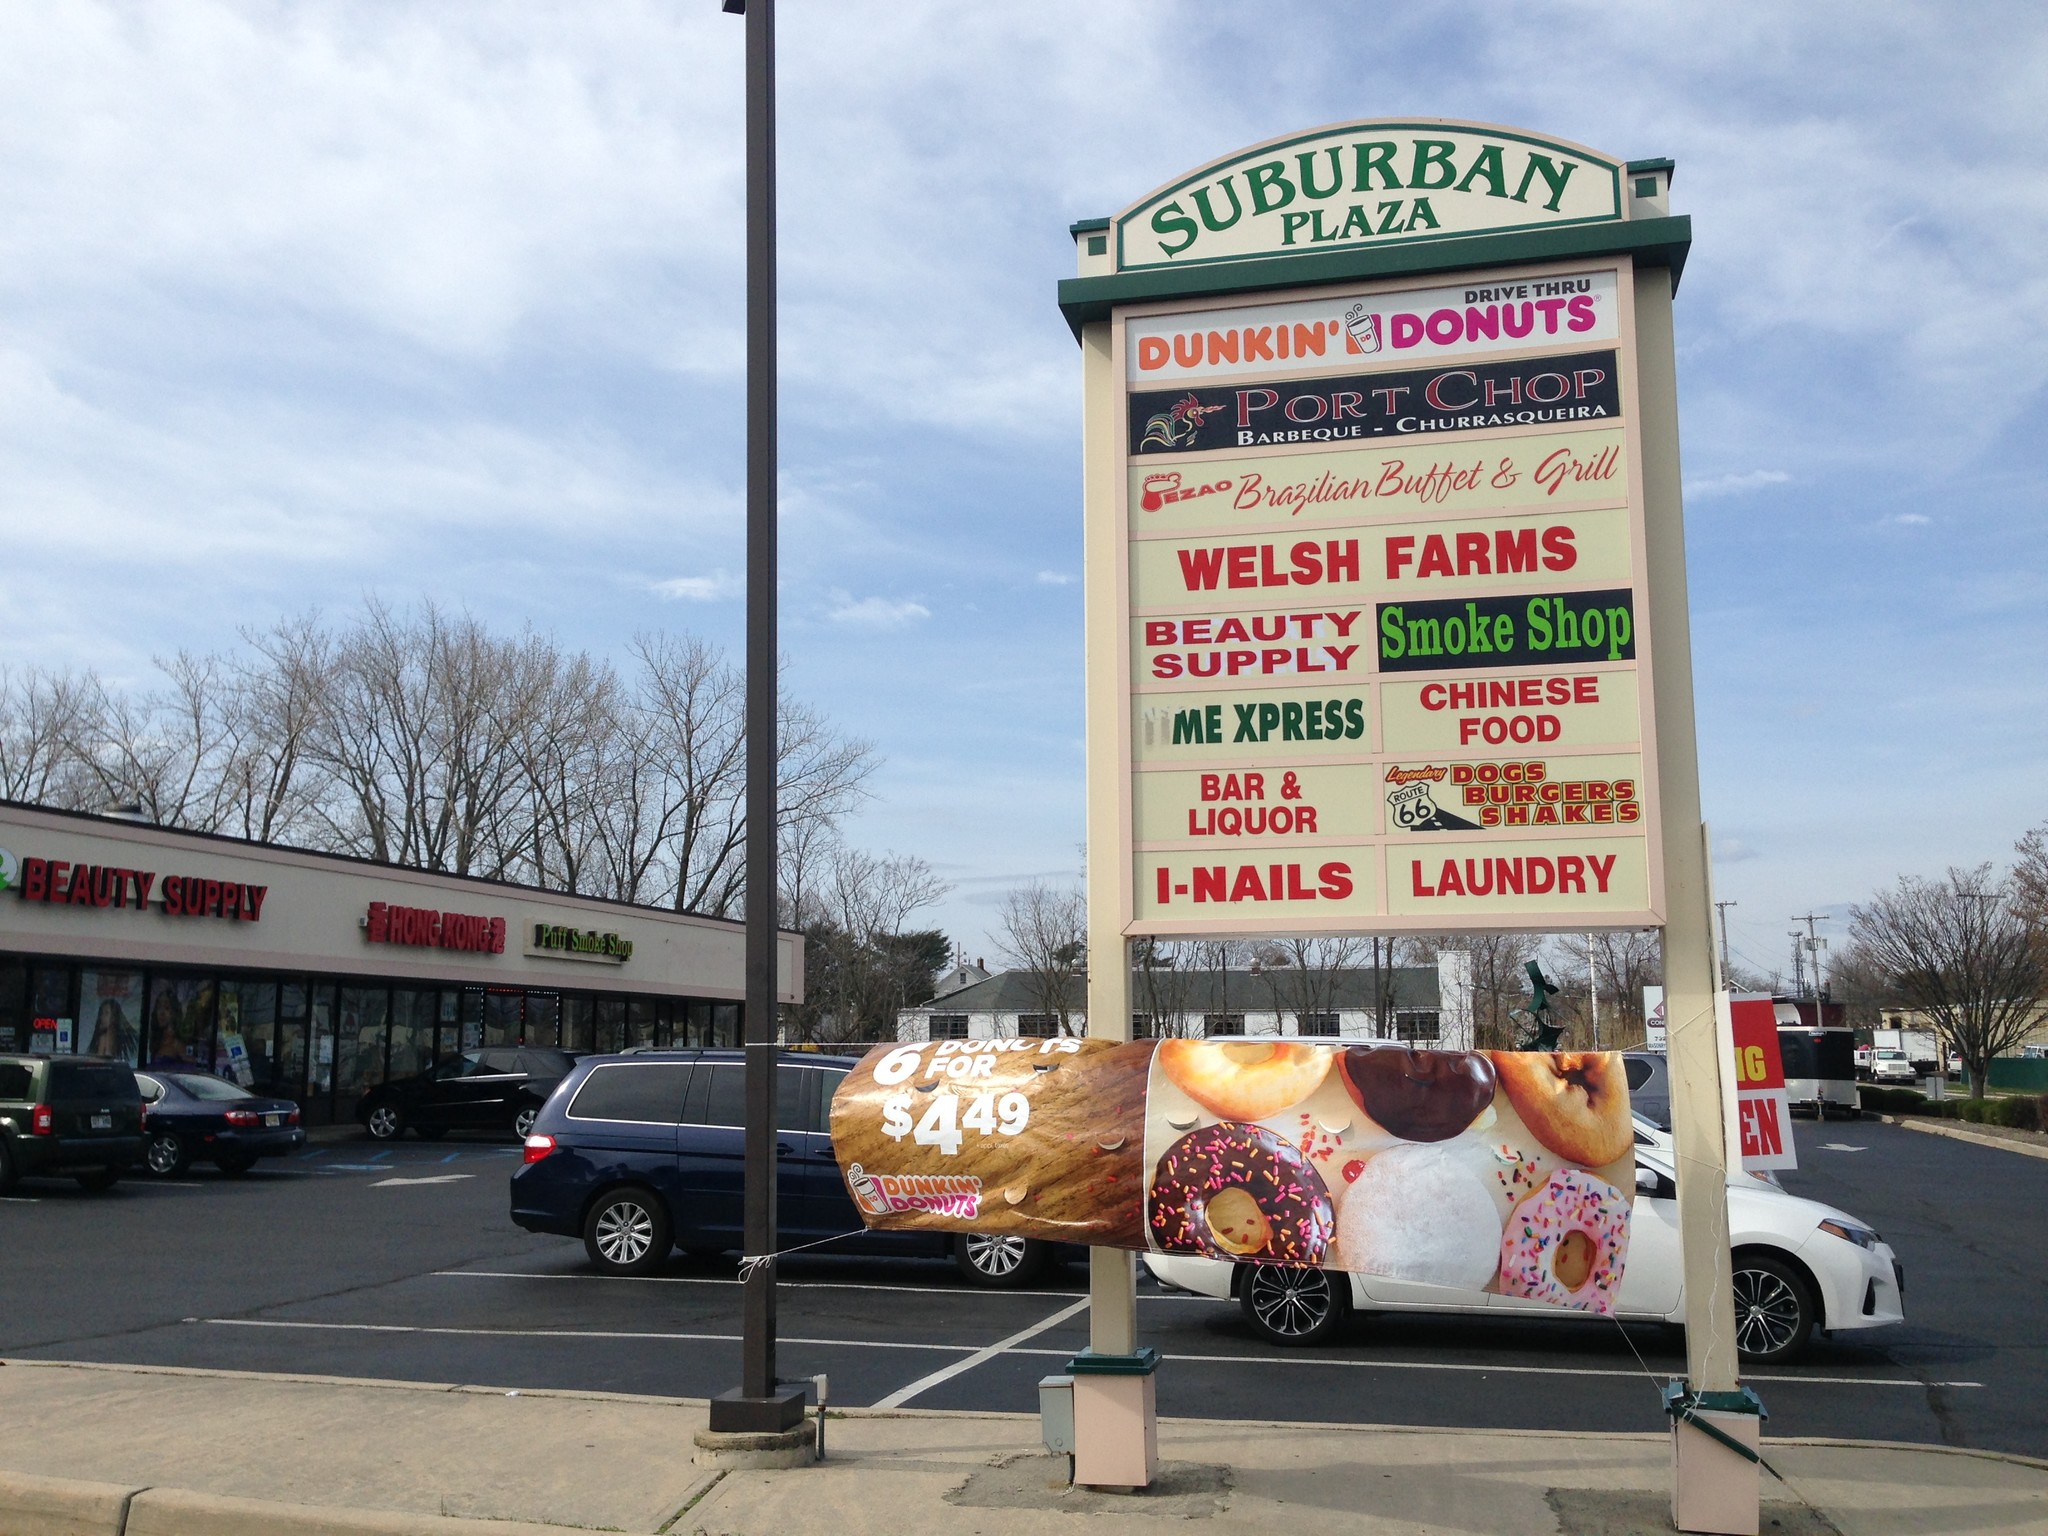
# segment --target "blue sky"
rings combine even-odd
[[[1696,229],[1677,312],[1704,788],[1736,949],[1760,966],[1782,962],[1791,912],[1835,912],[1898,874],[1999,857],[2048,810],[2043,390],[2048,364],[2048,19],[2035,4],[1250,5],[978,0],[782,0],[783,606],[792,684],[887,757],[854,840],[927,858],[957,886],[935,917],[975,952],[1008,885],[1078,869],[1081,820],[1077,353],[1052,300],[1074,262],[1066,231],[1235,146],[1321,122],[1398,113],[1499,121],[1678,166],[1672,204]],[[657,625],[738,643],[743,549],[741,26],[710,0],[576,4],[15,4],[0,19],[0,658],[146,679],[152,653],[232,645],[236,626],[299,609],[429,597],[606,654]]]

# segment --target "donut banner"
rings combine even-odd
[[[832,1103],[831,1138],[848,1189],[868,1226],[988,1233],[1226,1260],[1313,1266],[1603,1313],[1612,1312],[1626,1262],[1633,1197],[1633,1135],[1623,1061],[1618,1053],[1417,1051],[1394,1045],[1247,1038],[1118,1042],[1057,1038],[959,1040],[877,1047],[845,1078]]]

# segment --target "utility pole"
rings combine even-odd
[[[710,1401],[709,1428],[712,1433],[780,1433],[801,1424],[805,1402],[803,1390],[780,1391],[776,1359],[776,1159],[777,887],[777,378],[774,0],[723,0],[723,11],[745,17],[747,264],[747,531],[745,857],[745,1089],[743,1245],[742,1292],[742,1384]]]
[[[1818,937],[1815,931],[1816,922],[1831,920],[1826,915],[1809,913],[1805,915],[1795,915],[1791,920],[1805,923],[1807,930],[1803,945],[1811,958],[1812,977],[1811,992],[1814,1005],[1815,1029],[1824,1027],[1822,996],[1822,952],[1827,948],[1827,941]]]
[[[1594,949],[1595,935],[1589,932],[1586,936],[1587,948],[1590,1010],[1591,1046],[1596,1053],[1600,1048],[1597,975],[1597,965]]]
[[[1729,955],[1729,941],[1725,910],[1740,903],[1734,900],[1718,900],[1714,903],[1720,928],[1720,943],[1722,962],[1722,978],[1724,987],[1731,970]]]

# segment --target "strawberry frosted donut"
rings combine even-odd
[[[1150,1190],[1148,1217],[1152,1247],[1161,1252],[1196,1253],[1223,1259],[1310,1266],[1322,1262],[1334,1228],[1333,1204],[1323,1181],[1297,1148],[1258,1126],[1221,1124],[1189,1132],[1165,1151],[1155,1168]]]
[[[1500,1293],[1565,1308],[1611,1315],[1626,1259],[1631,1206],[1621,1190],[1591,1175],[1575,1169],[1560,1169],[1512,1211],[1502,1235],[1499,1260]]]

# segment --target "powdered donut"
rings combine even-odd
[[[1330,1068],[1334,1053],[1327,1049],[1280,1040],[1195,1040],[1171,1039],[1159,1043],[1155,1062],[1182,1091],[1212,1114],[1226,1120],[1253,1121],[1264,1119],[1304,1099],[1320,1085]]]
[[[1501,1215],[1470,1159],[1436,1144],[1397,1146],[1370,1159],[1343,1197],[1338,1226],[1338,1251],[1345,1268],[1404,1282],[1481,1291],[1492,1281],[1500,1259]]]
[[[1499,1248],[1499,1289],[1504,1294],[1577,1310],[1611,1314],[1627,1255],[1631,1204],[1621,1190],[1577,1169],[1558,1169],[1510,1215]]]
[[[1259,1126],[1222,1124],[1191,1131],[1170,1146],[1157,1163],[1150,1190],[1148,1220],[1153,1247],[1159,1251],[1203,1254],[1214,1258],[1305,1265],[1321,1263],[1334,1227],[1332,1203],[1323,1181],[1297,1149]]]

